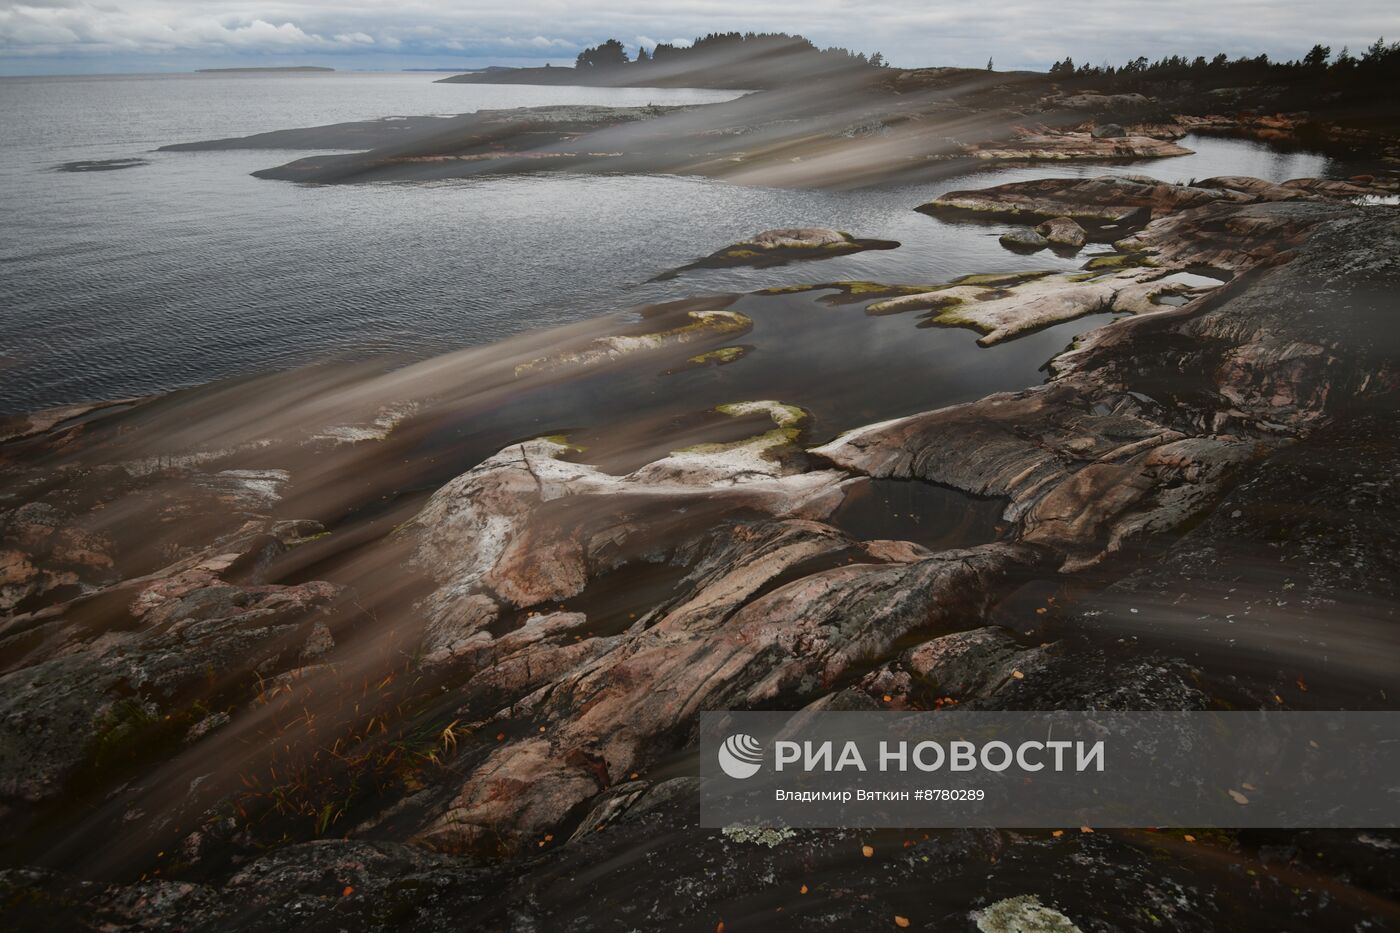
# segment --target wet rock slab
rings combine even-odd
[[[699,269],[745,266],[760,268],[782,265],[790,262],[818,260],[870,250],[896,249],[900,244],[896,241],[858,238],[848,233],[828,228],[785,228],[764,231],[748,239],[724,248],[705,258],[658,276],[658,280],[673,278],[683,272]]]

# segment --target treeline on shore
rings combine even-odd
[[[1119,66],[1076,64],[1071,56],[1051,66],[1049,73],[1060,78],[1106,78],[1129,84],[1135,80],[1154,81],[1177,78],[1194,81],[1218,79],[1241,84],[1289,78],[1326,79],[1339,83],[1364,82],[1400,77],[1400,42],[1388,42],[1379,37],[1359,57],[1344,46],[1334,57],[1331,47],[1318,43],[1299,60],[1272,61],[1267,54],[1231,59],[1223,52],[1208,59],[1202,54],[1190,59],[1181,55],[1168,56],[1152,62],[1143,56]]]
[[[1318,43],[1296,60],[1274,61],[1266,55],[1232,58],[1222,53],[1210,57],[1173,55],[1151,62],[1143,56],[1119,66],[1076,64],[1071,57],[1055,63],[1049,74],[1062,91],[1081,92],[1136,93],[1183,112],[1209,112],[1219,109],[1252,110],[1258,112],[1326,114],[1325,121],[1369,132],[1400,133],[1400,109],[1395,108],[1395,88],[1400,80],[1400,43],[1378,39],[1357,55],[1345,47],[1334,54],[1330,46]]]
[[[656,44],[650,52],[640,45],[634,59],[618,39],[610,39],[600,45],[586,49],[577,56],[575,66],[581,70],[600,69],[643,68],[649,65],[681,65],[721,57],[748,60],[770,57],[780,59],[797,57],[838,67],[885,67],[884,56],[879,51],[870,56],[841,47],[820,48],[805,37],[784,33],[735,32],[713,33],[697,38],[688,46],[665,43]]]
[[[1053,63],[1048,73],[1061,79],[1074,77],[1156,81],[1175,77],[1189,80],[1219,78],[1249,82],[1289,76],[1313,78],[1323,75],[1339,81],[1378,79],[1400,75],[1400,41],[1388,43],[1380,37],[1358,55],[1345,46],[1333,56],[1332,47],[1318,43],[1298,60],[1272,61],[1267,54],[1231,58],[1223,52],[1210,57],[1174,55],[1151,61],[1143,56],[1119,65],[1076,63],[1071,56]],[[698,36],[689,46],[662,42],[649,49],[640,45],[633,57],[622,42],[614,38],[580,52],[574,65],[579,70],[635,68],[651,65],[686,65],[721,56],[741,60],[797,56],[842,67],[888,67],[882,52],[868,55],[841,47],[820,48],[804,36],[785,33],[742,33],[735,31]]]

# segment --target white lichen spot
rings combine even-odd
[[[773,848],[797,836],[796,830],[786,827],[763,827],[740,824],[732,824],[722,828],[721,833],[733,843],[760,845]]]
[[[1081,933],[1080,928],[1061,912],[1042,904],[1036,896],[1028,894],[1001,900],[972,915],[980,933]]]

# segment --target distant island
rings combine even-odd
[[[767,89],[809,81],[876,71],[886,64],[880,52],[870,56],[843,48],[820,48],[804,37],[783,33],[728,33],[713,33],[696,39],[689,47],[660,42],[649,51],[641,47],[633,60],[621,42],[614,38],[578,54],[574,68],[553,66],[512,68],[494,66],[477,73],[465,73],[442,79],[439,83],[473,83],[588,86],[679,87],[687,86],[740,89]]]
[[[320,66],[267,66],[265,67],[241,67],[209,68],[197,69],[195,73],[270,73],[335,72],[335,68]]]

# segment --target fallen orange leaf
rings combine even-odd
[[[346,897],[351,896],[354,892],[353,886],[348,885],[343,888],[342,895]]]
[[[875,850],[872,846],[868,845],[863,845],[861,850],[863,855],[868,858],[873,856]]]
[[[895,925],[901,928],[908,928],[910,925],[910,919],[900,915],[895,915],[894,920]]]

